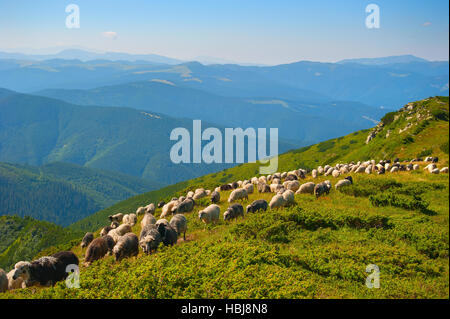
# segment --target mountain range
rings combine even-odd
[[[430,96],[448,94],[448,61],[433,62],[407,56],[380,59],[346,60],[335,63],[328,63],[304,61],[273,66],[247,66],[232,64],[220,64],[206,65],[196,62],[186,62],[175,64],[157,64],[144,61],[114,61],[103,59],[86,61],[77,59],[73,60],[61,59],[42,60],[24,59],[0,59],[0,87],[22,92],[34,92],[46,89],[87,89],[143,81],[157,81],[200,90],[220,96],[249,98],[287,99],[304,103],[340,101],[353,101],[377,107],[395,108],[408,102]]]

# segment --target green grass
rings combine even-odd
[[[391,188],[401,190],[415,189],[421,181],[426,180],[426,185],[422,194],[427,200],[434,199],[429,208],[434,214],[425,214],[419,209],[406,209],[401,207],[372,205],[368,197],[332,190],[330,195],[316,200],[312,195],[296,195],[296,205],[282,210],[270,210],[247,215],[244,219],[230,222],[221,221],[215,225],[203,225],[197,218],[197,213],[202,207],[196,207],[193,213],[186,214],[189,224],[188,238],[186,242],[181,239],[175,247],[162,248],[154,255],[146,256],[141,253],[136,257],[115,264],[111,256],[96,262],[90,267],[81,269],[81,289],[67,289],[62,282],[50,289],[32,288],[11,292],[2,296],[8,298],[229,298],[447,298],[449,285],[448,246],[448,175],[437,176],[422,172],[416,174],[402,172],[394,176],[354,175],[355,185],[369,185],[374,181],[380,185],[395,185]],[[381,273],[381,289],[369,289],[365,287],[366,267],[370,262],[379,266]],[[261,198],[269,200],[273,194],[251,194],[248,202]],[[220,204],[222,212],[228,205],[225,200],[230,192],[223,192]],[[77,246],[72,249],[82,258],[83,251]],[[138,225],[133,230],[137,235],[140,229]],[[51,250],[42,252],[42,256],[55,251]],[[337,179],[331,179],[333,185]]]
[[[192,213],[185,214],[188,220],[187,240],[169,248],[162,247],[156,254],[148,256],[142,254],[116,263],[111,256],[98,261],[88,268],[81,267],[80,289],[68,289],[62,282],[51,288],[28,288],[1,294],[0,298],[448,298],[449,284],[449,183],[448,174],[435,175],[421,169],[417,171],[381,175],[353,174],[354,185],[337,191],[333,188],[329,195],[317,199],[309,194],[295,195],[296,204],[287,208],[247,214],[245,218],[229,222],[220,221],[214,225],[205,225],[197,219],[198,211],[209,203],[202,199]],[[406,145],[401,142],[412,130],[399,134],[398,129],[406,127],[408,114],[397,113],[397,119],[386,125],[368,145],[364,144],[369,130],[362,131],[322,144],[280,155],[279,171],[285,171],[300,167],[311,168],[321,164],[390,157],[414,158],[420,149],[432,149],[432,156],[439,156],[439,168],[448,164],[448,156],[439,148],[448,138],[448,123],[442,116],[431,119],[429,124],[414,137],[414,142]],[[70,229],[85,230],[98,230],[107,223],[107,215],[117,212],[129,213],[143,205],[183,194],[199,186],[212,189],[222,183],[252,177],[258,173],[258,164],[246,164],[131,198],[72,225]],[[380,268],[380,289],[369,289],[365,286],[366,266],[374,263]],[[416,103],[419,112],[445,108],[448,113],[448,98],[436,98]],[[256,199],[270,200],[273,195],[255,193],[242,203],[244,206]],[[221,216],[228,205],[226,201],[230,192],[221,192]],[[66,246],[52,247],[41,252],[38,257],[70,246],[67,242]],[[316,183],[328,178],[334,186],[340,178],[318,176]],[[71,249],[82,259],[85,252],[76,244]],[[139,221],[132,231],[139,235]],[[387,128],[392,131],[390,138],[385,138]],[[303,182],[314,180],[309,175]],[[341,145],[348,145],[350,149],[342,149]],[[157,208],[156,217],[162,211]]]

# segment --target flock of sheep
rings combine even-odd
[[[86,248],[84,262],[86,267],[96,260],[100,259],[107,255],[113,255],[116,261],[133,256],[137,256],[140,247],[144,253],[149,254],[157,250],[158,246],[162,243],[167,246],[176,244],[179,236],[186,240],[187,220],[183,213],[188,213],[194,211],[195,201],[209,196],[211,204],[198,213],[198,218],[206,224],[218,222],[220,215],[220,207],[221,191],[231,191],[227,200],[230,205],[223,214],[223,221],[244,217],[245,214],[288,206],[295,203],[294,194],[314,194],[316,198],[329,193],[332,186],[329,180],[318,183],[310,182],[300,183],[300,180],[305,179],[308,172],[302,169],[258,177],[253,177],[249,180],[239,181],[219,186],[213,191],[200,188],[189,192],[184,196],[172,198],[168,203],[161,201],[157,206],[161,209],[160,220],[154,217],[156,209],[155,204],[151,203],[144,207],[139,207],[135,213],[125,215],[120,213],[108,217],[111,223],[102,229],[98,238],[94,238],[94,234],[90,232],[85,235],[81,243],[81,248]],[[10,289],[14,289],[38,285],[50,285],[66,278],[65,267],[70,264],[78,264],[78,259],[75,254],[69,251],[64,251],[51,256],[47,256],[31,262],[18,262],[13,269],[7,274],[0,268],[0,292]],[[374,160],[354,163],[320,166],[310,172],[312,178],[316,179],[320,175],[337,177],[351,173],[380,174],[417,170],[422,159],[412,159],[409,163],[401,164],[397,158],[393,161],[383,160],[377,163]],[[275,193],[269,203],[263,199],[256,200],[247,206],[244,213],[244,207],[238,201],[248,200],[248,194],[254,193],[255,189],[260,193]],[[449,173],[448,167],[437,168],[438,157],[427,157],[424,161],[430,163],[423,168],[432,174]],[[335,189],[353,184],[353,178],[349,175],[335,183]],[[141,222],[141,230],[139,238],[132,232],[132,228],[137,222],[139,215],[143,215]],[[170,221],[166,220],[171,216]]]

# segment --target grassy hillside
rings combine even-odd
[[[194,212],[187,214],[189,228],[186,243],[181,239],[176,246],[161,249],[155,254],[148,256],[142,254],[116,263],[111,256],[98,261],[88,268],[81,267],[80,289],[67,289],[62,282],[51,288],[29,288],[2,294],[0,298],[448,298],[449,280],[449,174],[432,174],[420,169],[382,175],[353,174],[354,185],[337,191],[333,188],[329,195],[316,199],[310,194],[295,195],[295,205],[287,208],[245,215],[245,219],[229,222],[221,220],[215,225],[204,225],[197,219],[198,211],[210,203],[207,198],[198,201]],[[344,137],[283,154],[280,158],[279,172],[300,167],[309,168],[351,160],[378,159],[397,156],[405,160],[418,156],[417,152],[439,156],[438,167],[448,166],[448,98],[438,97],[416,102],[411,111],[406,108],[384,118],[384,126],[377,129],[377,136],[366,144],[369,131],[361,131]],[[148,202],[181,194],[198,186],[212,188],[225,182],[252,177],[257,173],[257,165],[247,164],[209,175],[129,199],[73,225],[72,229],[97,228],[107,223],[106,214],[113,212],[129,212]],[[380,270],[380,289],[368,289],[365,284],[368,264],[376,264]],[[262,198],[269,201],[273,194],[260,194],[256,192],[243,202],[244,206],[256,199]],[[229,192],[221,192],[221,213],[226,209]],[[333,186],[340,178],[319,176],[314,182],[330,179]],[[39,256],[49,254],[63,248],[59,246],[42,251]],[[407,123],[412,123],[419,113],[420,121],[400,133]],[[82,258],[84,252],[76,245],[72,249]],[[133,230],[137,235],[141,229],[138,223]],[[304,182],[313,180],[309,174]]]
[[[430,114],[431,118],[427,120],[407,119],[410,115],[403,111],[388,113],[384,118],[386,123],[376,137],[367,144],[365,144],[367,137],[371,130],[358,131],[345,136],[330,140],[317,144],[290,151],[279,156],[279,171],[286,171],[301,168],[312,169],[320,165],[331,164],[355,160],[363,160],[400,157],[402,159],[410,159],[431,154],[441,157],[441,165],[448,165],[449,151],[448,118],[449,106],[448,97],[436,97],[431,99],[414,102],[417,107],[414,112]],[[188,190],[201,186],[208,188],[238,180],[243,180],[251,176],[258,175],[260,163],[247,163],[215,173],[178,183],[161,189],[136,196],[128,199],[90,216],[70,226],[73,229],[88,231],[97,229],[103,225],[106,216],[123,211],[133,211],[134,207],[144,206],[149,202],[155,202],[162,199],[169,200],[173,194],[182,195]],[[401,133],[397,133],[409,122],[414,123],[412,127]],[[413,138],[414,142],[405,144],[404,141],[409,137]],[[387,139],[386,132],[391,131]],[[393,120],[397,114],[397,120]]]
[[[28,216],[41,220],[46,220],[60,225],[66,226],[95,212],[126,198],[159,187],[156,183],[118,173],[114,173],[67,163],[53,163],[37,167],[25,165],[0,163],[0,215],[11,215]]]
[[[21,218],[17,216],[0,216],[0,268],[7,270],[11,269],[15,263],[21,260],[30,260],[39,252],[51,246],[61,243],[70,244],[72,240],[82,237],[82,233],[73,232],[51,223],[37,220],[30,217]]]

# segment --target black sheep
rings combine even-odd
[[[164,223],[160,223],[157,227],[158,231],[161,235],[162,241],[165,246],[173,245],[177,243],[178,235],[175,229],[169,224]]]
[[[286,178],[285,181],[299,180],[298,179],[298,177],[297,176],[293,174],[289,174]],[[303,172],[300,173],[303,174]]]
[[[348,176],[344,178],[348,180],[352,183],[350,184],[353,184],[353,181],[352,176]]]
[[[187,198],[179,204],[173,212],[173,214],[187,213],[192,211],[193,210],[195,205],[195,201],[191,198]]]
[[[211,194],[211,202],[214,203],[218,203],[220,200],[220,193],[216,191],[213,191]]]
[[[160,208],[164,206],[166,204],[165,201],[160,201],[158,204],[158,208]]]
[[[94,238],[94,234],[91,232],[87,232],[83,238],[81,243],[81,247],[83,248],[87,247]]]
[[[225,185],[221,185],[220,188],[221,191],[227,191],[233,189],[233,187],[229,184],[223,184]]]
[[[41,257],[37,260],[30,262],[19,262],[15,267],[15,271],[13,275],[13,281],[21,277],[24,279],[27,287],[35,285],[48,286],[53,285],[57,282],[66,279],[68,275],[66,271],[66,267],[73,264],[78,266],[79,262],[78,259],[74,253],[69,251],[63,251],[50,256]]]
[[[234,204],[230,206],[229,206],[227,210],[228,211],[225,211],[223,216],[224,220],[225,221],[237,218],[239,216],[244,216],[244,210],[242,205],[240,204]]]
[[[261,200],[256,200],[251,204],[247,206],[246,210],[246,214],[248,214],[250,212],[256,212],[259,210],[267,211],[268,204],[266,200],[260,199]]]

